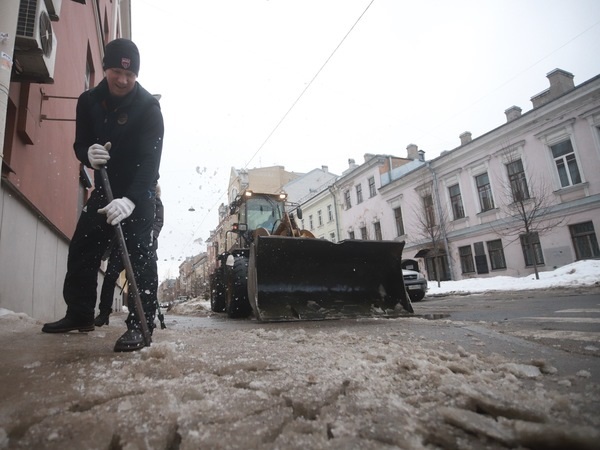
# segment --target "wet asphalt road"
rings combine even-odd
[[[414,303],[415,316],[390,319],[354,319],[273,323],[261,323],[253,319],[241,320],[228,319],[224,314],[213,314],[203,317],[166,314],[166,325],[177,328],[243,329],[259,327],[272,330],[303,329],[308,333],[319,332],[334,332],[341,329],[350,330],[358,334],[385,335],[391,332],[401,331],[407,333],[407,342],[416,337],[421,341],[431,341],[452,351],[460,346],[467,351],[482,355],[498,354],[527,365],[533,361],[543,361],[555,367],[566,376],[574,376],[582,371],[589,372],[589,380],[600,384],[600,286],[567,290],[548,290],[475,294],[460,296],[426,297],[423,302]]]

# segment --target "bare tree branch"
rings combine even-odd
[[[418,230],[417,234],[423,239],[430,248],[430,254],[435,266],[435,277],[439,287],[440,286],[442,269],[440,266],[440,260],[439,256],[445,255],[445,242],[446,228],[448,221],[448,215],[445,209],[435,207],[437,199],[436,200],[433,187],[431,184],[419,190],[420,202],[413,210],[419,213],[414,216],[418,226]]]
[[[493,226],[494,231],[505,237],[514,237],[515,242],[518,238],[531,259],[534,268],[536,279],[539,279],[538,264],[536,251],[541,254],[538,237],[549,232],[563,223],[566,218],[553,215],[554,197],[551,187],[543,180],[533,176],[526,176],[521,156],[515,147],[509,146],[504,147],[501,154],[506,170],[507,177],[498,176],[501,193],[500,208],[505,216],[500,220],[501,226]]]

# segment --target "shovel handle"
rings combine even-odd
[[[127,248],[123,231],[120,223],[118,223],[114,226],[119,245],[121,250],[122,258],[126,273],[131,289],[134,300],[136,315],[140,323],[141,329],[146,346],[151,346],[151,336],[149,331],[136,281],[135,280],[133,268],[131,262]],[[99,169],[104,189],[109,204],[114,199],[105,166]]]

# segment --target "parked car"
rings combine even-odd
[[[427,280],[424,275],[419,272],[412,270],[402,269],[403,277],[405,286],[411,301],[415,302],[420,301],[425,297],[426,292],[428,289],[428,285]]]

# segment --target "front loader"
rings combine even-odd
[[[404,242],[388,241],[347,240],[336,243],[314,237],[312,233],[297,226],[294,215],[285,211],[285,199],[273,194],[256,194],[247,191],[233,203],[230,212],[236,221],[226,234],[234,238],[226,251],[219,253],[217,267],[211,275],[211,306],[214,311],[226,311],[229,317],[248,317],[253,313],[258,321],[286,321],[373,317],[393,317],[414,313],[404,285],[401,265]],[[299,208],[295,211],[301,219]]]

